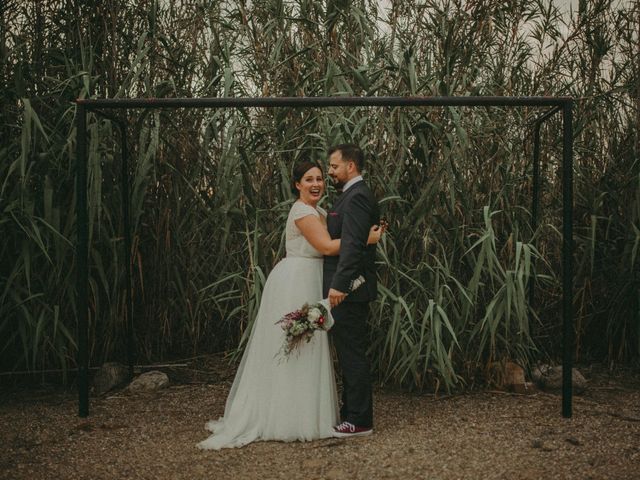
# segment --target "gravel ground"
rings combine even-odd
[[[486,391],[445,396],[415,395],[379,389],[375,391],[375,434],[369,437],[323,440],[305,443],[258,442],[237,450],[199,451],[194,445],[206,437],[205,422],[222,414],[233,373],[210,373],[208,380],[185,384],[175,380],[171,387],[151,394],[130,394],[122,391],[91,400],[91,415],[86,419],[78,418],[76,393],[52,389],[4,388],[0,395],[0,479],[246,479],[445,479],[640,479],[640,372],[628,370],[612,373],[593,368],[582,370],[590,381],[588,392],[574,399],[574,418],[565,420],[560,416],[561,396],[539,392],[528,396],[496,391]]]

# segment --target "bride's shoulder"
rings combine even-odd
[[[299,201],[295,201],[290,210],[289,216],[295,220],[303,217],[308,215],[312,215],[319,216],[320,212],[318,211],[321,209],[317,209],[298,200]]]
[[[321,207],[317,206],[316,209],[320,215],[321,216],[326,218],[327,214],[327,211]]]

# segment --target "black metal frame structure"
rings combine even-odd
[[[249,98],[81,99],[77,99],[77,162],[76,166],[77,212],[77,243],[76,254],[77,268],[79,417],[87,417],[89,413],[88,376],[89,367],[88,348],[88,245],[89,241],[87,197],[87,112],[92,111],[115,121],[119,127],[121,139],[123,212],[124,222],[125,258],[131,254],[131,238],[129,212],[129,188],[126,122],[114,118],[103,110],[112,110],[178,108],[207,108],[211,109],[256,107],[269,108],[380,107],[551,107],[534,121],[532,227],[536,228],[538,219],[540,132],[541,125],[557,112],[562,112],[563,124],[562,181],[563,206],[562,235],[562,291],[563,349],[562,416],[569,419],[572,415],[572,357],[574,338],[573,311],[573,228],[573,99],[569,97],[444,96],[440,97],[267,97]],[[131,284],[131,263],[129,259],[126,266],[127,310],[127,346],[130,375],[133,375],[133,360],[134,356]],[[528,294],[533,302],[533,281]]]

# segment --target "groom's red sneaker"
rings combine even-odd
[[[373,433],[373,429],[369,427],[360,427],[346,421],[333,428],[334,432],[334,437],[339,437],[362,436],[369,435]]]

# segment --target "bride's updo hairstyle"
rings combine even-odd
[[[299,198],[300,192],[296,187],[296,183],[300,183],[306,172],[313,168],[319,168],[324,176],[324,172],[321,166],[317,163],[309,160],[305,160],[298,163],[294,166],[292,174],[291,187],[291,191],[293,195]]]

